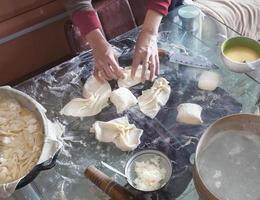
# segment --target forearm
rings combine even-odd
[[[167,15],[168,13],[168,9],[170,5],[172,0],[148,0],[147,5],[147,11],[144,22],[143,26],[143,30],[150,33],[151,34],[157,34],[158,32],[159,26],[163,16]]]
[[[85,36],[85,38],[89,44],[92,49],[96,47],[97,45],[104,44],[104,46],[107,42],[105,38],[100,29],[95,29],[91,31]]]
[[[164,16],[159,13],[153,10],[148,10],[146,14],[143,26],[143,30],[151,34],[157,34],[158,32],[159,26],[162,19],[162,18]]]
[[[82,36],[82,37],[86,37],[90,32],[97,29],[101,29],[101,24],[99,20],[96,12],[92,6],[91,1],[92,0],[64,0],[66,5],[67,9],[71,15],[71,18],[74,25],[78,27]]]

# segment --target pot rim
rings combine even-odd
[[[248,113],[240,113],[238,114],[234,114],[225,116],[220,118],[211,124],[203,133],[199,141],[196,149],[195,158],[194,166],[198,176],[199,176],[199,180],[201,183],[206,189],[213,197],[218,199],[221,200],[221,197],[220,197],[212,192],[210,190],[207,185],[202,178],[200,172],[198,160],[198,155],[201,151],[203,142],[204,142],[205,138],[208,134],[209,132],[212,128],[214,126],[218,123],[229,118],[232,118],[242,116],[255,117],[259,117],[260,119],[260,116],[256,114]]]
[[[0,187],[6,184],[13,184],[17,183],[17,185],[18,185],[20,181],[24,178],[32,171],[34,167],[38,165],[40,163],[38,163],[43,152],[44,147],[45,143],[44,143],[46,136],[46,134],[48,130],[48,126],[47,119],[43,110],[44,108],[39,106],[42,106],[35,100],[31,97],[25,93],[19,90],[13,88],[9,86],[3,86],[1,87],[0,88],[0,93],[1,91],[1,90],[13,93],[27,100],[35,107],[35,111],[31,111],[34,113],[37,112],[37,118],[41,121],[43,128],[44,139],[43,140],[43,144],[41,148],[41,153],[36,163],[30,171],[23,176],[18,178],[18,179],[6,183],[0,184]],[[19,102],[20,103],[19,99],[18,98],[14,98]],[[40,116],[40,120],[39,118]]]

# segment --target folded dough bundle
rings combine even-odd
[[[93,76],[91,76],[87,81],[84,86],[83,89],[83,96],[86,98],[77,98],[73,99],[63,107],[60,113],[68,116],[79,117],[93,116],[99,113],[104,107],[108,106],[108,101],[112,91],[110,86],[108,82],[101,83]]]
[[[154,118],[157,114],[161,108],[163,106],[166,104],[169,98],[171,91],[171,87],[169,86],[169,82],[164,78],[158,78],[150,89],[143,91],[141,96],[138,98],[138,102],[140,109],[145,115],[151,117],[149,118]]]
[[[182,103],[184,104],[180,104],[177,108],[178,113],[177,116],[176,121],[179,122],[187,124],[198,125],[203,123],[203,121],[201,118],[202,107],[200,105],[192,103]]]
[[[116,106],[117,112],[117,113],[121,113],[125,110],[133,106],[138,102],[136,98],[129,89],[122,87],[113,91],[112,92],[110,97],[110,101]]]
[[[133,80],[131,77],[131,67],[127,67],[123,69],[123,73],[125,77],[124,79],[119,79],[118,82],[118,86],[121,87],[129,88],[138,84],[142,82],[141,76],[142,72],[142,65],[139,65],[136,72],[135,77]],[[146,80],[150,79],[149,78],[150,72],[149,70],[146,70]]]
[[[125,117],[118,118],[107,122],[97,121],[94,123],[90,131],[91,132],[95,133],[95,136],[98,141],[103,142],[113,142],[116,146],[118,148],[122,150],[123,151],[130,151],[135,149],[140,143],[140,138],[144,130],[136,128],[135,124],[130,124],[127,117],[123,116]]]

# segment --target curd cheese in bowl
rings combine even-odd
[[[135,162],[135,171],[137,175],[137,177],[134,181],[135,184],[137,189],[144,191],[153,191],[159,189],[161,186],[161,181],[165,179],[167,173],[166,169],[160,166],[160,157],[156,156],[156,157],[149,159],[151,160],[145,161]]]
[[[162,188],[170,181],[172,174],[172,166],[171,161],[166,155],[161,152],[157,150],[142,150],[132,156],[128,161],[125,168],[125,174],[127,178],[128,183],[134,188],[140,191],[147,192],[151,192],[156,191]]]

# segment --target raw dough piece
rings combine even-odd
[[[72,99],[69,103],[64,106],[60,112],[60,114],[63,114],[69,116],[77,117],[81,117],[92,116],[98,114],[102,109],[108,105],[108,100],[111,94],[111,88],[108,82],[102,83],[97,80],[92,76],[87,80],[87,81],[84,86],[83,91],[83,96],[86,98],[78,98]]]
[[[201,75],[200,76],[198,83],[198,87],[203,90],[212,91],[214,91],[218,86],[220,78],[218,73],[209,71],[203,71]]]
[[[169,82],[164,78],[160,78],[156,80],[151,88],[142,92],[142,95],[138,98],[138,102],[140,109],[143,113],[151,118],[154,118],[157,114],[161,108],[163,106],[166,104],[169,98],[171,91],[171,87],[169,86]]]
[[[137,69],[136,74],[134,79],[131,78],[131,67],[127,67],[123,69],[123,71],[125,78],[123,79],[119,79],[118,82],[118,86],[121,87],[129,88],[138,84],[142,82],[141,78],[142,70],[142,65],[139,65]],[[150,72],[149,70],[146,70],[146,80],[150,79],[149,78]]]
[[[97,121],[94,123],[90,131],[95,133],[95,136],[98,141],[103,142],[111,142],[115,143],[116,147],[122,150],[123,151],[130,151],[135,149],[140,143],[140,138],[144,130],[136,128],[137,127],[133,124],[129,124],[128,119],[128,118],[124,116],[125,117],[118,118],[107,122]]]
[[[129,89],[122,87],[113,91],[112,92],[110,97],[110,101],[116,106],[117,112],[117,113],[121,113],[125,110],[136,104],[138,102],[136,98]]]
[[[183,123],[196,125],[204,123],[203,122],[201,118],[202,107],[200,105],[192,103],[182,103],[184,104],[180,104],[177,108],[178,114],[176,120],[177,121]]]

